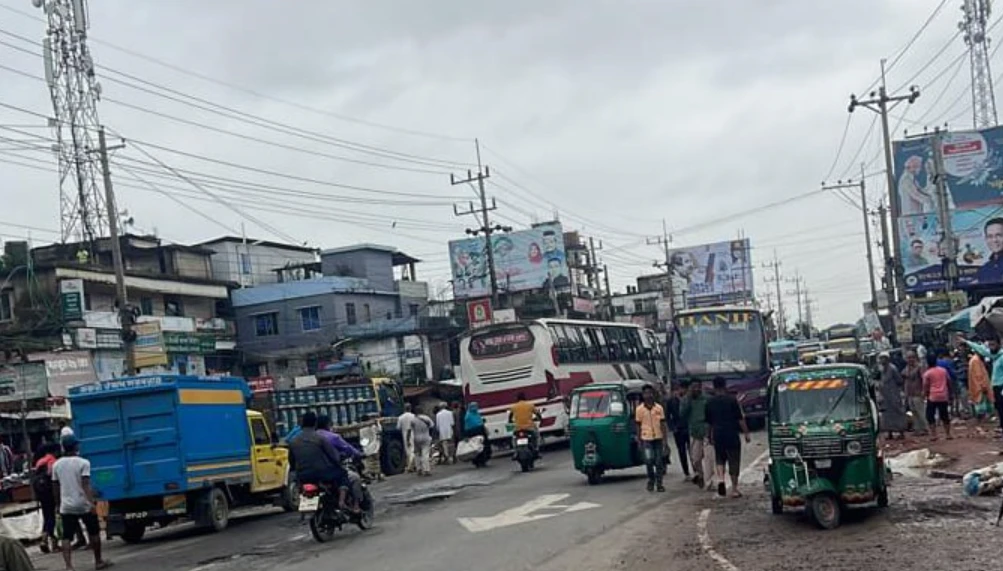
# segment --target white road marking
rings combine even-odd
[[[550,494],[538,497],[520,506],[503,511],[493,516],[487,517],[458,518],[458,522],[471,533],[477,533],[499,528],[542,520],[564,514],[598,508],[602,505],[588,502],[580,502],[569,506],[557,503],[568,498],[571,494]]]
[[[701,548],[707,556],[711,558],[723,571],[741,571],[726,558],[715,550],[708,531],[708,523],[711,512],[709,508],[701,511],[699,515],[697,524],[698,538]],[[745,468],[739,473],[739,481],[747,480],[748,475],[758,468],[761,463],[767,458],[769,451],[767,450],[762,453],[756,458]]]

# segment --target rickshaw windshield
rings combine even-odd
[[[837,419],[854,419],[866,414],[868,410],[866,395],[858,395],[854,378],[830,378],[795,380],[780,383],[775,387],[770,408],[771,419],[775,422],[787,423],[820,422]]]
[[[570,414],[571,418],[603,418],[611,415],[611,404],[617,402],[622,403],[623,399],[621,393],[617,391],[605,390],[590,390],[576,393],[572,399]]]

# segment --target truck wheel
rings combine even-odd
[[[406,454],[402,440],[392,439],[386,439],[383,443],[381,458],[381,468],[384,474],[389,475],[397,475],[404,472],[406,460]]]
[[[211,490],[209,494],[208,519],[210,527],[217,532],[223,531],[227,528],[229,521],[229,503],[225,492],[222,488],[216,487]]]
[[[125,525],[125,528],[121,536],[124,542],[131,544],[135,544],[141,542],[145,534],[146,525],[142,523],[130,523]]]

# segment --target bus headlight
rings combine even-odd
[[[798,447],[795,445],[788,445],[783,448],[783,453],[784,457],[790,459],[796,459],[799,455]]]
[[[862,453],[862,446],[859,441],[853,440],[855,441],[849,441],[846,445],[846,449],[847,453],[856,455]]]

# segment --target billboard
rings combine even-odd
[[[552,288],[557,291],[567,290],[571,287],[561,224],[556,222],[538,225],[528,230],[492,236],[494,263],[499,292],[511,292]],[[454,297],[458,299],[491,296],[490,276],[487,267],[486,239],[482,238],[472,238],[449,242],[449,253],[453,279]]]
[[[754,291],[754,282],[752,272],[750,241],[743,239],[701,245],[672,251],[670,256],[674,278],[673,285],[685,298],[687,307],[695,307],[731,303],[752,299]]]
[[[958,287],[964,288],[979,285],[991,285],[1003,282],[1003,155],[1003,126],[984,130],[942,134],[942,149],[952,237],[957,245]],[[912,294],[944,289],[942,259],[947,250],[948,239],[938,217],[933,148],[931,137],[897,142],[893,145],[894,165],[898,208],[899,258],[903,267],[906,290]]]

